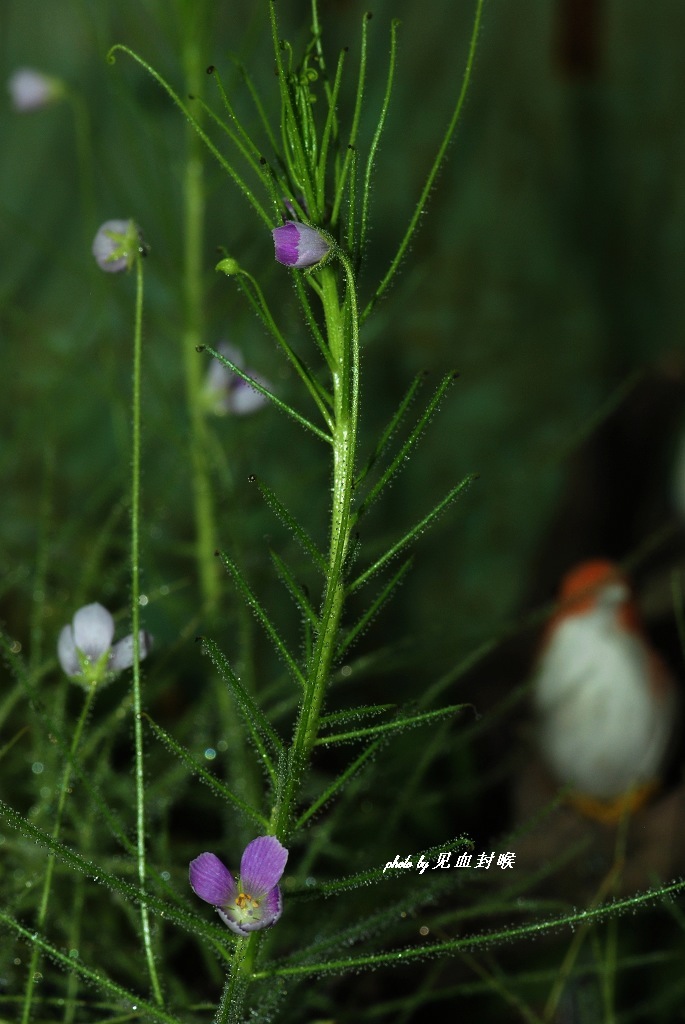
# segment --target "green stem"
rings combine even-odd
[[[319,627],[306,681],[305,694],[291,747],[289,770],[273,811],[271,822],[274,833],[286,840],[292,830],[292,814],[301,780],[316,741],[325,692],[330,676],[345,599],[344,569],[353,522],[352,502],[359,409],[359,354],[356,288],[349,260],[342,253],[338,253],[346,274],[347,286],[345,300],[340,303],[336,275],[330,266],[320,271],[321,293],[329,347],[333,363],[333,396],[334,400],[332,504],[327,576]]]
[[[193,124],[187,127],[185,171],[183,181],[184,252],[183,267],[184,327],[182,341],[186,395],[190,432],[189,442],[196,539],[196,557],[203,604],[210,614],[216,610],[220,596],[220,576],[214,553],[217,546],[214,504],[208,459],[209,445],[208,432],[202,400],[204,361],[198,357],[197,348],[202,344],[203,326],[203,258],[205,212],[204,171],[202,141]],[[183,36],[183,61],[188,91],[199,98],[205,76],[202,66],[201,24],[202,14],[201,10],[185,20]]]
[[[54,841],[59,838],[67,796],[69,792],[72,774],[72,765],[77,752],[96,688],[92,686],[87,692],[80,715],[77,721],[60,787],[52,835]],[[51,851],[48,858],[36,923],[36,931],[41,932],[46,922],[50,898],[55,862],[55,853]],[[28,969],[28,976],[21,1020],[21,1024],[28,1024],[31,1018],[31,1010],[40,952],[40,947],[34,944]]]
[[[133,660],[132,671],[135,756],[136,827],[137,840],[136,847],[137,872],[141,888],[145,888],[146,870],[144,773],[142,715],[142,692],[140,668],[140,571],[139,560],[141,473],[141,372],[142,350],[143,274],[143,260],[139,256],[136,261],[136,293],[134,331],[132,413],[132,461],[131,514],[131,613]],[[148,909],[144,904],[141,908],[141,924],[145,953],[153,994],[158,1006],[164,1004],[155,962]]]

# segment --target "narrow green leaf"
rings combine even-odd
[[[283,50],[288,51],[287,43],[279,36],[277,19],[274,0],[269,0],[269,10],[277,78],[281,99],[281,132],[283,152],[290,176],[292,181],[301,183],[305,200],[312,215],[319,214],[319,210],[315,208],[316,196],[312,180],[310,167],[301,133],[300,120],[296,113],[291,92],[292,80],[290,69],[285,67],[282,57]]]
[[[320,720],[320,728],[324,728],[334,724],[338,725],[346,721],[357,720],[364,717],[377,715],[396,708],[396,704],[380,704],[376,705],[363,705],[324,715]]]
[[[268,819],[234,793],[222,782],[213,775],[200,763],[193,756],[191,752],[181,745],[146,713],[144,711],[143,716],[148,722],[155,735],[162,741],[189,770],[192,774],[197,776],[222,800],[232,803],[236,808],[260,826],[268,826]]]
[[[362,17],[362,28],[359,71],[357,83],[355,105],[347,148],[340,175],[336,182],[335,195],[331,217],[331,224],[336,225],[344,196],[346,180],[352,165],[356,163],[356,150],[357,138],[361,114],[366,77],[368,32],[368,26],[371,15],[365,11]],[[348,212],[348,248],[353,251],[355,242],[354,215]],[[349,195],[353,196],[353,189],[349,189]]]
[[[209,656],[222,678],[229,686],[258,751],[274,785],[277,780],[276,769],[264,743],[269,743],[278,756],[283,755],[283,744],[259,706],[245,689],[223,653],[214,641],[201,637],[203,652]]]
[[[134,993],[108,977],[100,970],[93,970],[74,957],[71,950],[68,955],[41,937],[33,930],[28,929],[0,908],[0,921],[24,941],[40,950],[55,963],[127,1006],[132,1007],[136,1017],[162,1022],[162,1024],[184,1024],[180,1018]]]
[[[304,689],[305,685],[305,678],[271,620],[251,589],[239,568],[224,551],[220,551],[219,556],[233,578],[234,582],[274,645],[277,651],[286,664],[293,677]]]
[[[369,745],[324,791],[307,809],[300,817],[295,824],[295,831],[297,831],[327,803],[364,765],[377,751],[382,744],[383,740],[376,740]]]
[[[276,552],[271,549],[270,556],[279,577],[295,600],[308,626],[317,631],[320,625],[319,618],[303,588],[293,576],[289,568]]]
[[[563,927],[574,927],[589,920],[600,921],[613,917],[621,912],[653,902],[662,897],[677,893],[685,889],[685,881],[678,881],[658,889],[652,890],[586,910],[578,911],[480,934],[465,936],[439,943],[430,943],[374,954],[343,958],[294,966],[273,967],[254,973],[253,978],[257,980],[269,977],[294,977],[319,976],[324,973],[342,973],[398,964],[449,955],[465,950],[472,951],[476,948],[486,948],[505,943],[509,945],[519,939],[532,938],[556,931]]]
[[[259,490],[269,507],[294,535],[302,547],[319,569],[325,574],[327,570],[327,563],[325,558],[306,531],[289,511],[285,507],[276,496],[272,489],[258,477],[252,476],[249,481],[256,483]]]
[[[270,144],[271,149],[274,153],[278,153],[278,145],[269,120],[267,116],[260,96],[249,73],[243,64],[239,60],[235,54],[229,54],[229,58],[238,72],[249,92],[258,115],[259,120]]]
[[[419,388],[428,376],[424,370],[416,375],[402,401],[386,427],[368,461],[355,480],[355,490],[359,487],[377,461],[381,458],[413,400]]]
[[[478,476],[472,473],[452,489],[448,493],[430,512],[355,580],[348,588],[348,594],[353,593],[396,556],[436,520],[447,507],[452,502],[464,492]]]
[[[123,44],[116,44],[108,50],[107,59],[108,63],[115,63],[117,52],[123,52],[148,72],[154,78],[180,110],[209,150],[214,156],[221,166],[231,178],[267,227],[271,228],[272,220],[256,198],[254,194],[235,169],[220,152],[176,93],[161,75],[149,64],[134,51]]]
[[[371,180],[377,151],[386,120],[393,87],[397,53],[397,30],[400,23],[396,19],[391,22],[390,53],[386,87],[376,128],[371,143],[367,160],[362,197],[362,206],[359,239],[359,256],[363,251],[367,238],[369,217],[368,212],[371,191]]]
[[[331,137],[336,138],[338,131],[337,107],[346,53],[343,49],[339,55],[332,92],[328,99],[328,110],[323,130],[316,174],[316,178],[318,190],[319,205],[321,209],[325,202],[328,151]]]
[[[317,290],[316,280],[310,275],[306,276],[294,273],[291,278],[295,288],[304,318],[310,330],[312,338],[319,349],[330,371],[334,372],[334,363],[327,342],[318,324],[310,303],[305,286],[305,282]]]
[[[298,412],[267,389],[260,383],[248,375],[239,367],[229,359],[209,346],[201,346],[200,351],[205,351],[216,359],[274,404],[278,408],[320,439],[331,444],[331,437]]]
[[[221,129],[235,145],[266,191],[270,191],[273,186],[270,174],[259,161],[259,155],[253,146],[247,147],[237,133],[218,116],[216,112],[201,98],[196,98],[195,101],[217,127]]]
[[[336,652],[335,659],[339,660],[358,637],[362,633],[392,595],[411,567],[413,560],[411,557],[402,565],[398,571],[378,595],[367,610],[360,618],[345,634]]]
[[[400,265],[426,206],[429,196],[446,155],[449,144],[453,136],[460,117],[470,81],[475,58],[476,46],[480,26],[484,0],[476,0],[476,10],[465,70],[463,75],[461,89],[451,118],[437,152],[432,166],[404,236],[392,261],[389,268],[360,317],[360,323],[364,322],[370,314],[380,297],[384,294]]]
[[[32,843],[53,852],[57,858],[71,869],[89,878],[124,898],[128,902],[145,906],[155,913],[190,932],[194,932],[209,940],[220,950],[226,952],[232,950],[233,940],[224,927],[191,912],[180,905],[163,899],[116,876],[98,864],[85,858],[76,851],[54,839],[0,799],[0,816]]]
[[[378,497],[395,476],[398,471],[405,465],[412,451],[416,446],[445,393],[455,380],[457,375],[452,373],[444,376],[433,396],[408,437],[384,472],[358,508],[356,518],[357,522]]]
[[[398,733],[423,724],[450,716],[467,707],[472,707],[468,704],[459,704],[413,715],[400,715],[389,722],[341,733],[320,737],[316,741],[316,745],[328,745],[362,739],[374,738],[385,734]]]

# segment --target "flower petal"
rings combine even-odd
[[[115,273],[123,271],[132,265],[136,250],[140,247],[140,233],[135,223],[131,220],[112,219],[103,223],[98,230],[92,244],[92,253],[100,269],[109,273]]]
[[[272,231],[275,249],[275,259],[286,266],[298,268],[313,266],[322,260],[330,252],[331,246],[325,237],[316,229],[304,224],[294,221],[289,221]]]
[[[274,836],[263,836],[255,839],[246,847],[241,860],[240,879],[240,885],[242,890],[249,893],[254,899],[261,899],[272,889],[277,885],[283,873],[288,856],[288,852]]]
[[[73,620],[73,635],[75,646],[91,661],[95,661],[110,648],[114,632],[114,621],[108,610],[98,603],[92,603],[78,610],[75,614]]]
[[[243,937],[249,937],[249,930],[230,918],[222,909],[217,907],[217,913],[223,922],[233,933]]]
[[[282,898],[280,889],[277,885],[263,898],[259,915],[253,922],[248,918],[244,918],[239,922],[231,915],[235,913],[230,907],[227,912],[218,907],[217,911],[221,919],[230,930],[243,937],[247,937],[251,932],[260,930],[269,927],[277,922],[282,912]]]
[[[237,416],[248,415],[263,407],[269,401],[266,397],[242,379],[234,375],[226,397],[227,411]],[[252,376],[256,382],[270,390],[272,386],[266,379],[253,372]]]
[[[191,886],[195,892],[200,898],[216,907],[226,904],[235,899],[237,892],[236,884],[230,872],[214,853],[204,852],[191,862],[189,868],[189,878]]]
[[[59,661],[62,669],[67,675],[72,676],[80,674],[81,668],[76,651],[76,646],[74,640],[73,629],[71,624],[63,627],[59,635],[57,652]]]
[[[118,672],[130,667],[133,663],[133,636],[129,635],[113,645],[109,661],[108,670]],[[146,657],[152,647],[152,636],[142,629],[139,633],[139,654],[141,660]]]
[[[265,927],[276,923],[282,914],[282,896],[280,887],[276,886],[270,890],[264,899],[263,906],[263,926]]]

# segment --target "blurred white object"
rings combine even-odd
[[[264,395],[216,359],[212,359],[205,382],[204,392],[208,410],[217,415],[248,415],[263,407],[269,401]],[[223,341],[217,347],[217,351],[261,385],[268,390],[272,390],[271,384],[259,374],[244,366],[244,360],[241,351]]]
[[[17,112],[28,112],[41,109],[56,101],[64,95],[64,85],[61,80],[44,74],[37,70],[29,68],[19,68],[12,73],[8,80],[8,89],[13,107]]]
[[[580,564],[563,579],[559,609],[547,629],[535,679],[535,699],[540,718],[540,744],[544,756],[560,782],[570,786],[590,814],[593,803],[607,802],[605,819],[619,817],[624,806],[637,806],[657,784],[676,719],[676,689],[672,677],[642,631],[628,581],[610,561],[593,561]]]

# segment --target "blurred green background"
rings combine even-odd
[[[456,140],[403,273],[366,332],[364,397],[366,434],[382,425],[416,369],[459,369],[461,379],[381,513],[382,528],[396,529],[420,515],[465,472],[479,471],[481,479],[457,510],[422,546],[407,614],[419,635],[439,624],[430,648],[447,661],[521,607],[559,502],[569,465],[568,450],[616,387],[637,367],[651,377],[680,381],[683,290],[680,281],[683,86],[679,46],[685,13],[678,2],[614,4],[492,0],[486,9],[473,83]],[[50,564],[60,588],[69,587],[99,524],[126,489],[132,281],[109,280],[92,264],[88,247],[96,225],[109,217],[134,216],[148,240],[145,375],[145,498],[150,534],[145,554],[146,584],[154,587],[175,574],[164,559],[189,536],[179,333],[181,240],[180,180],[185,141],[181,118],[155,83],[123,56],[110,68],[103,55],[115,40],[134,47],[184,93],[178,62],[180,5],[7,1],[3,4],[0,58],[5,79],[16,66],[30,65],[63,78],[86,103],[89,160],[79,164],[70,104],[20,116],[3,103],[0,196],[3,253],[0,323],[4,389],[0,539],[6,579],[20,581],[34,560],[46,461],[54,463],[52,538],[64,549]],[[364,269],[367,295],[394,251],[459,88],[473,5],[433,2],[421,11],[408,2],[375,4],[370,34],[369,123],[384,88],[390,16],[401,19],[397,84],[374,185],[372,248]],[[208,156],[206,341],[230,338],[272,380],[283,376],[277,356],[229,283],[212,272],[217,245],[224,245],[269,286],[280,287],[267,233],[257,227],[245,203]],[[233,483],[225,511],[234,523],[246,503],[243,469],[288,476],[307,507],[321,481],[308,446],[275,412],[218,425]],[[216,5],[206,60],[220,67],[241,111],[248,106],[227,60],[228,50],[244,58],[265,91],[272,84],[266,18],[258,5]],[[354,65],[361,6],[353,3],[322,4],[331,62],[340,45],[350,45]],[[297,34],[307,18],[305,4],[284,8],[285,27]],[[4,613],[19,636],[24,608],[15,591]],[[633,472],[631,503],[642,503],[643,463]],[[583,539],[558,558],[560,572],[584,547]],[[295,323],[292,336],[306,355],[308,339]],[[674,448],[677,417],[659,444]],[[624,538],[622,556],[645,537]],[[664,449],[650,453],[669,472]]]
[[[357,652],[390,651],[376,666],[374,697],[411,698],[508,624],[553,595],[560,574],[581,556],[627,557],[648,548],[635,565],[655,628],[671,616],[666,577],[681,557],[673,485],[684,388],[682,267],[685,83],[682,66],[685,9],[679,0],[612,2],[593,0],[488,0],[472,84],[455,141],[400,276],[364,332],[362,449],[367,452],[418,370],[461,374],[411,462],[364,527],[363,557],[403,532],[470,471],[480,478],[419,545],[414,573]],[[121,41],[141,54],[185,96],[179,60],[183,3],[4,0],[0,14],[0,78],[25,65],[63,78],[79,98],[79,120],[68,101],[28,115],[0,103],[0,376],[3,397],[0,403],[0,618],[26,648],[34,609],[40,604],[44,656],[79,603],[97,600],[121,610],[128,594],[126,505],[134,280],[100,273],[89,248],[99,222],[133,216],[147,240],[144,372],[143,585],[150,598],[144,620],[157,642],[156,711],[172,723],[181,719],[202,671],[191,637],[204,628],[195,563],[181,351],[182,177],[186,138],[182,118],[156,84],[124,55],[111,67],[103,59],[110,45]],[[368,144],[385,85],[391,18],[400,18],[397,81],[373,187],[371,243],[361,289],[368,298],[394,254],[460,89],[474,4],[378,0],[370,28],[368,107],[362,133]],[[270,578],[265,539],[298,558],[295,543],[264,509],[246,476],[262,475],[323,543],[329,491],[324,453],[273,409],[211,424],[221,544],[235,552],[285,630],[297,630],[294,613]],[[228,340],[288,398],[300,403],[295,382],[229,280],[213,272],[222,245],[260,279],[299,353],[316,360],[269,236],[208,154],[205,342]],[[251,108],[227,54],[239,54],[274,110],[276,102],[267,18],[261,4],[214,4],[204,63],[216,65],[243,115]],[[534,644],[526,633],[519,644],[443,699],[469,699],[484,713],[527,677]],[[442,782],[449,812],[486,838],[508,825],[508,798],[500,794],[486,809],[459,803],[464,772],[477,782],[473,761],[446,751]],[[341,46],[350,46],[351,73],[340,116],[351,110],[362,4],[323,1],[321,11],[330,66]],[[246,658],[235,597],[227,584],[224,613],[211,627],[232,656]],[[439,840],[440,813],[415,810],[407,847]],[[282,3],[282,29],[294,42],[306,40],[308,5]],[[257,678],[269,681],[275,658],[251,635]],[[497,737],[501,778],[520,757]],[[398,755],[412,761],[424,742],[413,734]],[[33,592],[41,558],[46,566],[44,593]],[[219,103],[208,78],[204,98]]]

